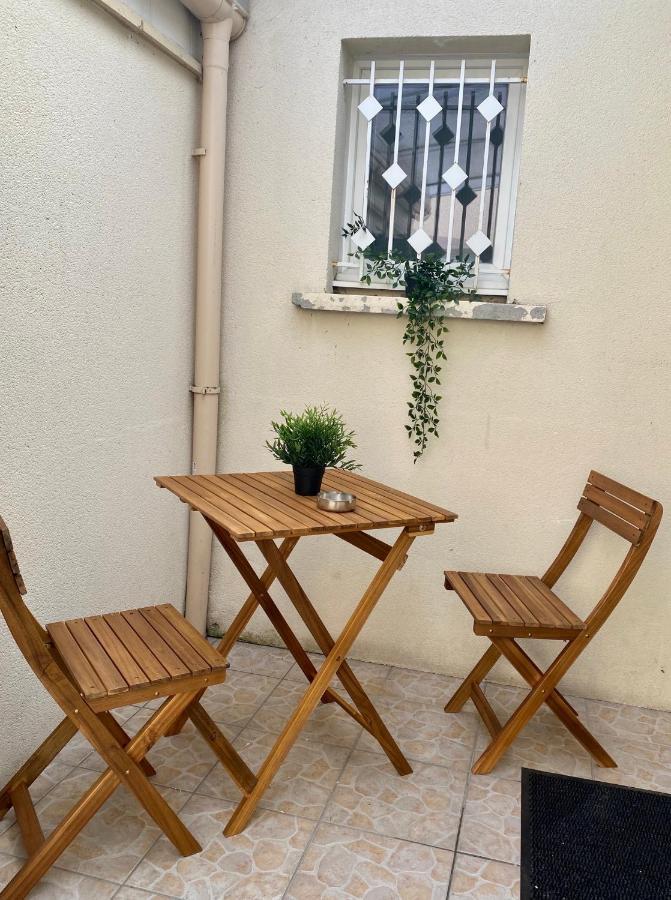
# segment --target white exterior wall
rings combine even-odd
[[[465,674],[486,645],[472,634],[470,616],[441,584],[444,568],[541,573],[561,546],[576,514],[575,505],[590,468],[595,467],[663,501],[671,496],[670,372],[668,87],[671,72],[665,45],[671,10],[664,0],[541,3],[524,0],[490,2],[377,0],[336,2],[255,0],[246,33],[232,48],[227,190],[220,471],[270,468],[275,465],[263,447],[270,420],[283,408],[324,401],[336,405],[359,436],[358,456],[367,474],[456,510],[460,520],[415,543],[408,563],[396,577],[354,648],[358,657],[452,674]],[[337,121],[342,39],[531,34],[531,53],[511,291],[519,302],[550,305],[544,326],[453,320],[447,339],[441,438],[415,467],[403,426],[410,381],[401,341],[403,324],[391,317],[307,312],[291,305],[292,291],[324,291],[329,260],[329,229],[340,224],[340,197],[333,194]],[[666,520],[637,580],[607,626],[566,679],[567,691],[657,707],[671,707],[670,598],[671,528]],[[344,543],[323,537],[304,541],[291,559],[330,627],[340,628],[376,564]],[[608,532],[590,538],[571,575],[558,584],[561,593],[584,615],[617,567],[627,545]],[[225,627],[248,592],[217,551],[209,617]],[[261,612],[247,631],[252,640],[277,640]],[[496,674],[508,679],[509,669],[501,665]]]
[[[28,602],[42,623],[166,599],[183,608],[186,521],[184,508],[167,500],[151,480],[154,474],[187,470],[190,463],[190,398],[194,237],[195,162],[191,159],[201,90],[192,75],[86,0],[47,0],[29,4],[14,0],[3,6],[0,35],[0,299],[2,314],[0,337],[0,512],[10,526],[28,589]],[[58,710],[29,670],[0,620],[0,784],[59,719]]]

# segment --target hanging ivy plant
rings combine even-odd
[[[443,319],[446,303],[459,301],[460,297],[468,293],[465,284],[472,274],[473,263],[466,259],[448,263],[438,254],[425,254],[420,258],[407,258],[395,250],[390,254],[372,250],[370,246],[351,255],[365,260],[365,266],[361,280],[370,286],[372,279],[388,282],[392,288],[403,287],[408,301],[398,303],[398,318],[407,313],[407,322],[403,336],[403,344],[413,347],[406,355],[410,358],[412,390],[411,400],[407,402],[409,422],[405,427],[415,446],[413,451],[414,463],[420,458],[426,449],[430,436],[438,437],[439,418],[438,407],[441,397],[437,392],[440,385],[441,362],[445,360],[443,334],[448,331]],[[368,232],[364,221],[358,214],[353,223],[348,223],[343,229],[343,237],[350,237],[362,230]]]

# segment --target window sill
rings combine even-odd
[[[398,315],[397,300],[394,296],[293,292],[292,301],[297,307],[314,311],[320,311]],[[456,318],[541,324],[545,321],[547,310],[546,305],[527,305],[514,303],[504,303],[481,300],[463,300],[457,304],[452,302],[446,306],[445,317]]]

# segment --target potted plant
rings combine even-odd
[[[340,414],[335,410],[322,405],[307,407],[300,415],[281,410],[282,421],[271,423],[275,436],[272,441],[266,441],[266,445],[275,458],[293,467],[295,493],[305,496],[316,495],[320,490],[325,467],[337,467],[349,470],[360,468],[354,461],[346,458],[349,450],[355,448],[354,433],[347,430]]]

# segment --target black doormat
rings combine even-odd
[[[521,900],[671,900],[671,796],[664,794],[527,769],[522,769]]]

